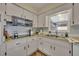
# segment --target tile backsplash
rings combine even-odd
[[[26,27],[18,26],[6,26],[5,28],[8,32],[11,37],[16,31],[19,35],[25,35],[23,34],[27,35],[29,33],[28,29],[29,31],[30,27]]]

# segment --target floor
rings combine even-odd
[[[32,56],[48,56],[42,52],[39,50],[38,50],[31,55]]]

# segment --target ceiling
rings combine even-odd
[[[40,14],[47,11],[51,9],[53,9],[63,4],[64,3],[18,3],[16,4],[28,10],[37,14]]]

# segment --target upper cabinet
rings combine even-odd
[[[77,3],[73,4],[72,5],[72,15],[71,26],[76,25],[78,25],[79,23],[79,4]]]
[[[6,14],[11,16],[15,16],[22,17],[23,13],[23,9],[15,5],[11,4],[8,4],[4,7],[6,7]]]
[[[33,19],[33,27],[37,27],[37,23],[38,25],[37,20],[37,15],[32,15],[34,16]]]
[[[38,27],[45,27],[45,15],[41,14],[43,15],[39,15],[38,17],[38,21],[37,24],[38,22]]]
[[[0,15],[1,13],[1,2],[0,4]]]
[[[3,3],[0,3],[0,15],[3,11],[4,7]]]
[[[37,26],[35,23],[37,22],[37,16],[29,11],[27,10],[25,10],[13,4],[6,4],[5,6],[6,14],[7,16],[5,17],[9,20],[11,19],[8,19],[12,16],[14,16],[26,19],[31,20],[35,20],[33,21],[34,23],[33,22],[34,27],[38,27]],[[9,16],[10,16],[10,17],[9,18]]]

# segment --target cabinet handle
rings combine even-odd
[[[7,52],[5,52],[5,57],[7,54]]]
[[[74,20],[72,23],[74,24]]]
[[[71,54],[71,50],[69,50],[69,54]]]
[[[25,45],[24,47],[24,51],[26,49]]]
[[[28,47],[29,49],[29,44]]]
[[[56,46],[55,48],[54,46],[54,52],[55,50]]]

